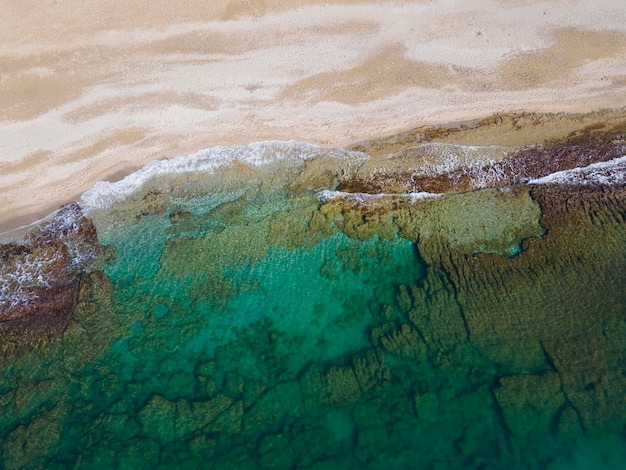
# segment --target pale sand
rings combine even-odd
[[[47,0],[43,2],[0,0],[0,231],[32,221],[80,195],[100,179],[117,179],[154,159],[171,157],[218,144],[244,144],[251,141],[295,139],[328,146],[342,146],[418,126],[481,117],[491,113],[523,110],[575,112],[626,106],[626,11],[623,0],[573,1],[460,0],[375,2],[343,0],[265,0],[152,2],[144,0]]]

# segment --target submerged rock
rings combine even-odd
[[[83,217],[79,207],[75,204],[70,204],[28,231],[22,240],[0,246],[0,339],[2,357],[6,357],[22,350],[26,350],[60,337],[71,324],[72,313],[77,304],[81,278],[83,274],[102,252],[97,242],[97,234],[92,224]]]
[[[369,182],[366,177],[375,165],[364,163],[363,155],[328,155],[303,161],[296,158],[249,167],[241,161],[219,173],[179,175],[163,183],[152,179],[136,195],[109,213],[95,213],[98,235],[74,207],[79,224],[55,226],[60,235],[33,235],[31,242],[4,246],[2,274],[42,259],[41,277],[8,290],[32,296],[0,312],[4,354],[0,388],[0,467],[128,466],[238,468],[518,468],[557,466],[623,442],[625,377],[626,189],[614,179],[577,184],[529,183],[524,180],[566,167],[614,157],[622,141],[614,121],[605,129],[590,128],[564,140],[499,155],[488,175],[499,177],[475,188],[484,164],[472,168],[471,178],[450,171],[427,182],[452,194],[436,197],[400,194],[406,180],[393,181],[393,171]],[[371,195],[318,194],[318,185],[397,192]],[[541,127],[541,116],[516,117],[484,125]],[[100,254],[97,237],[118,254],[94,265],[82,254]],[[397,161],[408,161],[416,150],[406,151],[402,137],[394,145]],[[423,135],[424,141],[435,138],[460,139],[463,129]],[[224,175],[232,176],[228,192],[212,193]],[[513,156],[521,157],[522,173],[510,168]],[[243,169],[247,178],[233,178]]]

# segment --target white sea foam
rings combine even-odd
[[[54,251],[51,256],[49,250],[39,250],[40,244],[39,237],[49,238],[64,244],[68,251],[69,257],[67,268],[73,270],[85,269],[97,256],[93,246],[88,243],[81,243],[81,237],[76,235],[81,228],[79,221],[82,215],[77,205],[73,204],[64,207],[32,226],[18,237],[11,240],[19,244],[24,244],[30,247],[33,251],[26,250],[21,255],[8,257],[0,266],[0,313],[6,309],[26,304],[37,298],[33,291],[39,289],[51,290],[55,281],[52,277],[51,267],[64,256],[58,251]]]
[[[404,158],[408,157],[416,159],[419,164],[414,173],[415,176],[422,176],[431,177],[453,172],[459,170],[479,169],[493,164],[506,158],[511,152],[511,148],[499,146],[473,146],[442,143],[426,143],[406,149],[400,152],[388,155],[388,159]]]
[[[37,297],[32,294],[32,290],[38,288],[49,289],[51,288],[48,270],[61,256],[57,251],[50,257],[46,257],[31,253],[25,254],[19,263],[7,263],[0,272],[0,311],[28,303]]]
[[[145,183],[159,177],[176,174],[195,173],[213,173],[216,169],[230,165],[237,160],[250,166],[259,168],[278,161],[290,159],[304,161],[315,157],[324,155],[339,158],[349,156],[356,156],[361,159],[366,159],[367,155],[340,149],[329,149],[294,141],[269,141],[234,147],[218,146],[205,149],[191,155],[175,157],[171,159],[154,161],[117,182],[99,182],[83,194],[80,200],[80,205],[86,215],[96,209],[108,209],[142,187]]]
[[[587,166],[566,170],[556,172],[540,178],[531,179],[526,182],[529,184],[558,184],[581,185],[603,185],[610,186],[626,184],[626,155],[609,161],[594,163]]]
[[[398,194],[386,193],[373,194],[365,193],[353,193],[331,190],[322,190],[317,193],[317,196],[320,201],[324,202],[335,199],[342,199],[361,203],[365,203],[380,199],[395,197],[396,198],[405,198],[412,202],[428,199],[442,197],[443,194],[423,192],[414,192]]]
[[[402,158],[408,160],[406,168],[412,171],[411,179],[428,178],[435,177],[446,174],[452,175],[458,172],[469,177],[473,188],[478,189],[492,186],[504,177],[504,169],[497,164],[509,156],[513,152],[511,148],[499,146],[473,146],[442,143],[428,143],[418,145],[388,156],[389,160]]]

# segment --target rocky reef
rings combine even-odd
[[[78,205],[74,203],[62,208],[44,221],[28,230],[20,239],[0,246],[0,331],[1,357],[6,358],[22,350],[28,350],[62,336],[72,321],[72,312],[76,306],[82,274],[103,253],[97,242],[96,231],[90,221],[83,217]]]
[[[617,467],[624,461],[626,370],[626,189],[619,166],[605,166],[624,157],[625,118],[619,113],[564,118],[565,136],[550,127],[557,117],[535,115],[499,117],[471,125],[417,131],[360,146],[373,158],[336,159],[324,156],[304,162],[289,161],[285,179],[273,168],[229,168],[215,178],[228,190],[216,191],[217,183],[187,176],[174,179],[175,195],[153,185],[91,223],[76,206],[69,206],[27,241],[3,246],[2,277],[40,259],[34,280],[7,288],[0,315],[4,358],[0,378],[0,465],[9,468],[103,467],[276,468],[536,468]],[[508,126],[515,137],[487,139],[491,127]],[[543,127],[546,138],[531,145],[532,131]],[[562,171],[574,171],[556,179],[544,178]]]

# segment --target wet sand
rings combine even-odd
[[[101,3],[74,0],[33,5],[12,1],[4,2],[0,33],[0,232],[28,223],[77,198],[98,180],[115,180],[153,160],[192,152],[213,145],[244,144],[253,141],[294,139],[327,146],[346,146],[417,127],[485,117],[491,114],[522,111],[575,113],[626,106],[626,13],[620,0],[575,4],[558,1],[487,1],[397,2],[235,1],[191,2],[155,7],[143,1]],[[560,128],[558,116],[552,126]]]

